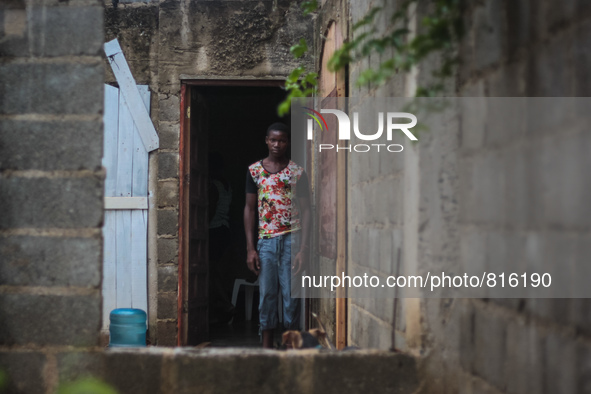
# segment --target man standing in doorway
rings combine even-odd
[[[278,295],[280,290],[283,300],[283,323],[286,329],[299,329],[300,306],[299,298],[291,298],[291,273],[297,274],[301,271],[308,248],[308,237],[310,216],[308,181],[304,169],[289,159],[287,155],[290,138],[289,128],[283,123],[274,123],[267,130],[266,142],[269,152],[267,157],[250,165],[247,173],[244,218],[247,246],[247,264],[249,269],[259,276],[259,289],[260,293],[259,310],[260,324],[264,349],[273,347],[274,330],[278,325]],[[258,243],[254,235],[258,225]],[[292,262],[292,247],[295,256]],[[258,223],[256,218],[258,212]]]

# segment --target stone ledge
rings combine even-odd
[[[187,393],[191,392],[220,393],[232,392],[251,393],[351,392],[412,393],[418,388],[415,359],[407,355],[375,350],[361,350],[338,352],[321,350],[279,351],[260,349],[241,349],[237,348],[203,349],[150,347],[142,349],[109,349],[104,352],[105,362],[104,379],[125,393],[143,392],[149,379],[151,393]]]

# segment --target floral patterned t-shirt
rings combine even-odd
[[[258,238],[271,238],[300,229],[299,213],[295,202],[294,197],[308,197],[308,183],[306,174],[303,168],[290,160],[287,166],[277,173],[270,173],[263,166],[261,159],[247,168],[246,193],[258,194],[258,205],[259,225]]]

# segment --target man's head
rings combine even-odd
[[[267,135],[265,141],[269,149],[269,155],[277,158],[281,158],[286,156],[287,150],[289,145],[290,133],[289,127],[282,123],[273,123],[267,130]]]
[[[269,136],[272,131],[276,131],[283,132],[287,134],[288,138],[290,137],[290,130],[288,126],[283,123],[277,122],[270,125],[267,130],[267,137]]]

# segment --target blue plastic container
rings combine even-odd
[[[121,308],[113,310],[110,314],[110,325],[109,329],[110,333],[110,347],[146,347],[146,321],[147,317],[146,312],[140,309]]]

